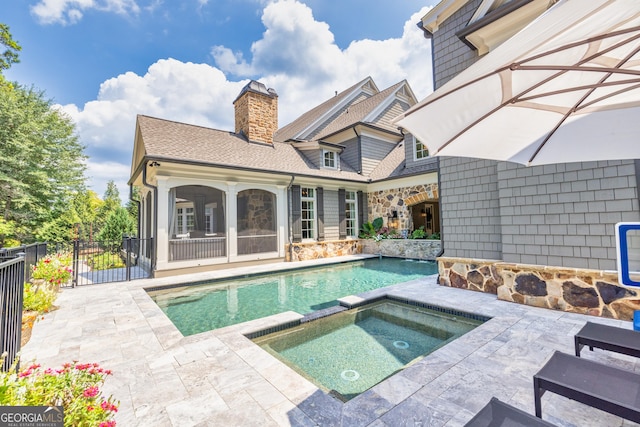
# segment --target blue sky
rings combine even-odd
[[[325,0],[190,0],[174,1],[152,0],[12,0],[12,8],[4,8],[0,21],[9,25],[13,38],[21,44],[20,62],[5,73],[8,79],[39,88],[75,121],[81,142],[86,146],[89,186],[102,197],[109,178],[117,182],[123,202],[128,195],[127,181],[129,176],[136,114],[142,114],[233,131],[233,99],[250,79],[259,80],[279,93],[279,125],[285,125],[303,112],[368,76],[382,89],[406,78],[420,100],[431,91],[431,58],[430,45],[415,24],[438,0],[344,0],[340,2]]]

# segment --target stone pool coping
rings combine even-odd
[[[23,360],[36,360],[45,366],[56,367],[67,361],[96,362],[115,372],[105,383],[104,391],[122,402],[116,418],[119,425],[130,426],[263,425],[267,426],[346,425],[394,426],[416,424],[442,426],[462,426],[494,396],[532,414],[533,408],[532,376],[556,350],[573,352],[573,336],[587,320],[630,328],[630,322],[600,318],[521,305],[499,300],[494,295],[436,285],[435,275],[373,291],[346,300],[379,296],[386,294],[489,316],[491,320],[345,404],[326,394],[244,336],[252,331],[300,319],[300,314],[288,312],[187,337],[182,335],[146,293],[144,288],[177,282],[168,278],[86,286],[64,290],[56,303],[60,309],[47,314],[35,325],[31,340],[23,350]],[[554,395],[544,396],[543,403],[544,418],[561,425],[600,426],[622,426],[621,419]],[[279,263],[275,265],[198,274],[180,278],[185,283],[217,277],[264,272],[292,266]],[[635,359],[602,351],[586,352],[584,357],[631,369],[639,367]],[[335,260],[308,263],[317,265]],[[348,257],[339,261],[360,258]]]

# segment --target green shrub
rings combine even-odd
[[[0,372],[0,405],[7,406],[62,406],[64,410],[64,426],[85,426],[112,427],[116,425],[113,417],[118,408],[119,402],[115,401],[111,396],[104,398],[100,389],[106,378],[112,371],[101,368],[97,363],[82,364],[74,362],[65,364],[59,369],[43,368],[38,364],[32,364],[20,371],[16,371],[16,363],[6,372]]]
[[[379,217],[374,219],[373,222],[367,222],[362,225],[359,237],[364,238],[375,239],[379,235],[381,230],[383,227],[383,218]]]
[[[122,268],[126,266],[120,256],[116,254],[109,252],[103,252],[105,253],[96,254],[92,255],[87,258],[87,265],[91,267],[94,270],[103,270],[117,268]]]
[[[422,226],[418,229],[413,230],[412,234],[411,235],[411,239],[423,239],[427,237],[427,234],[425,230],[424,231],[424,226]]]
[[[25,282],[23,296],[23,311],[35,311],[41,314],[48,312],[52,307],[54,302],[57,297],[57,292],[53,287],[46,285],[40,286]]]

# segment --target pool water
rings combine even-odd
[[[171,320],[184,336],[191,335],[291,310],[303,314],[337,305],[336,299],[391,285],[408,281],[437,273],[437,264],[433,262],[409,260],[393,258],[374,258],[361,261],[350,262],[252,277],[221,281],[208,284],[186,286],[162,290],[148,291],[152,298]]]
[[[440,312],[388,300],[305,323],[298,326],[254,339],[256,343],[323,389],[346,401],[369,389],[391,375],[478,326],[482,321]]]

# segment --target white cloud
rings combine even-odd
[[[226,130],[234,130],[232,102],[246,83],[248,77],[258,80],[275,89],[279,95],[279,124],[285,125],[302,113],[370,75],[381,90],[406,78],[419,99],[426,96],[431,89],[431,64],[430,45],[415,24],[426,12],[425,8],[413,15],[406,23],[402,37],[379,41],[373,40],[354,41],[344,51],[337,46],[327,24],[314,19],[310,8],[296,1],[282,0],[265,7],[262,19],[265,27],[262,38],[252,44],[250,62],[224,46],[214,46],[210,51],[217,65],[186,63],[173,59],[162,59],[151,65],[144,76],[129,72],[102,82],[97,99],[87,103],[81,108],[72,104],[60,107],[74,119],[82,141],[92,156],[88,170],[94,190],[100,194],[104,191],[104,180],[98,180],[100,168],[106,164],[107,170],[118,171],[119,183],[126,182],[129,175],[135,119],[138,113]],[[113,164],[124,166],[118,170]],[[110,178],[117,176],[111,171]]]
[[[94,9],[104,12],[110,12],[125,15],[136,14],[141,10],[135,0],[40,0],[40,2],[31,7],[31,13],[36,16],[40,23],[47,24],[52,24],[56,23],[65,25],[77,23],[83,17],[83,11]]]
[[[121,201],[125,204],[129,198],[129,188],[126,183],[128,179],[117,179],[120,177],[128,177],[130,170],[130,166],[116,162],[111,161],[97,162],[90,160],[87,163],[87,168],[89,171],[89,177],[93,184],[94,191],[102,198],[107,187],[107,181],[114,180],[118,189]]]

